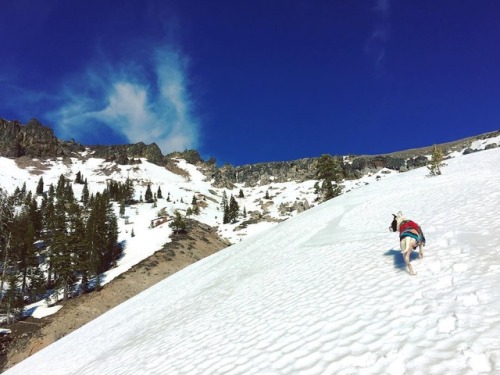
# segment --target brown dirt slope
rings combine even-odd
[[[188,220],[188,233],[175,235],[172,242],[165,244],[163,248],[128,271],[104,286],[100,291],[82,295],[77,298],[68,300],[62,309],[57,313],[42,319],[29,318],[25,321],[17,322],[9,327],[13,333],[0,340],[0,350],[3,349],[0,358],[0,371],[4,371],[45,347],[77,329],[114,307],[185,267],[230,245],[218,236],[215,229],[195,221]]]

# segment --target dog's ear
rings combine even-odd
[[[396,219],[397,216],[394,214],[392,214],[394,219]]]

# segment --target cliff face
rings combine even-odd
[[[26,126],[17,121],[7,121],[0,118],[0,156],[2,156],[14,158],[24,156],[36,158],[67,156],[79,151],[83,151],[84,147],[75,142],[65,142],[60,140],[54,136],[52,129],[43,126],[40,122],[35,119],[30,120]]]
[[[25,126],[17,121],[9,121],[0,119],[0,156],[15,158],[23,156],[35,158],[45,158],[78,156],[77,153],[87,149],[82,145],[73,141],[63,141],[59,139],[54,135],[53,130],[43,125],[37,119],[32,119]],[[92,153],[92,156],[114,161],[120,164],[125,164],[134,162],[134,158],[145,158],[151,162],[160,165],[164,164],[165,161],[160,149],[155,143],[147,145],[141,142],[136,144],[107,146],[92,146],[88,147]]]
[[[89,146],[93,157],[102,158],[113,161],[119,164],[125,164],[134,163],[136,158],[145,158],[152,163],[159,165],[164,165],[166,161],[159,147],[154,143],[147,145],[142,142],[135,144],[122,145],[104,146]]]

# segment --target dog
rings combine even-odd
[[[423,249],[425,245],[425,238],[422,230],[419,225],[412,221],[406,219],[400,210],[397,215],[393,215],[393,220],[388,229],[393,232],[399,232],[400,236],[400,247],[402,254],[410,275],[416,275],[410,263],[410,256],[413,250],[415,250],[418,246],[419,252],[419,256],[420,260],[424,256]]]

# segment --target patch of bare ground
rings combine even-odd
[[[216,229],[193,220],[188,220],[188,233],[175,235],[163,248],[112,281],[104,286],[101,290],[83,295],[77,298],[68,300],[57,313],[42,319],[29,318],[24,321],[18,322],[8,327],[13,333],[0,340],[0,370],[2,372],[77,329],[116,306],[187,266],[228,246],[228,242],[218,237]]]
[[[15,162],[18,168],[25,169],[29,170],[30,174],[37,175],[42,175],[46,171],[50,169],[50,165],[48,165],[46,161],[44,162],[39,159],[34,159],[24,156],[15,159]]]

